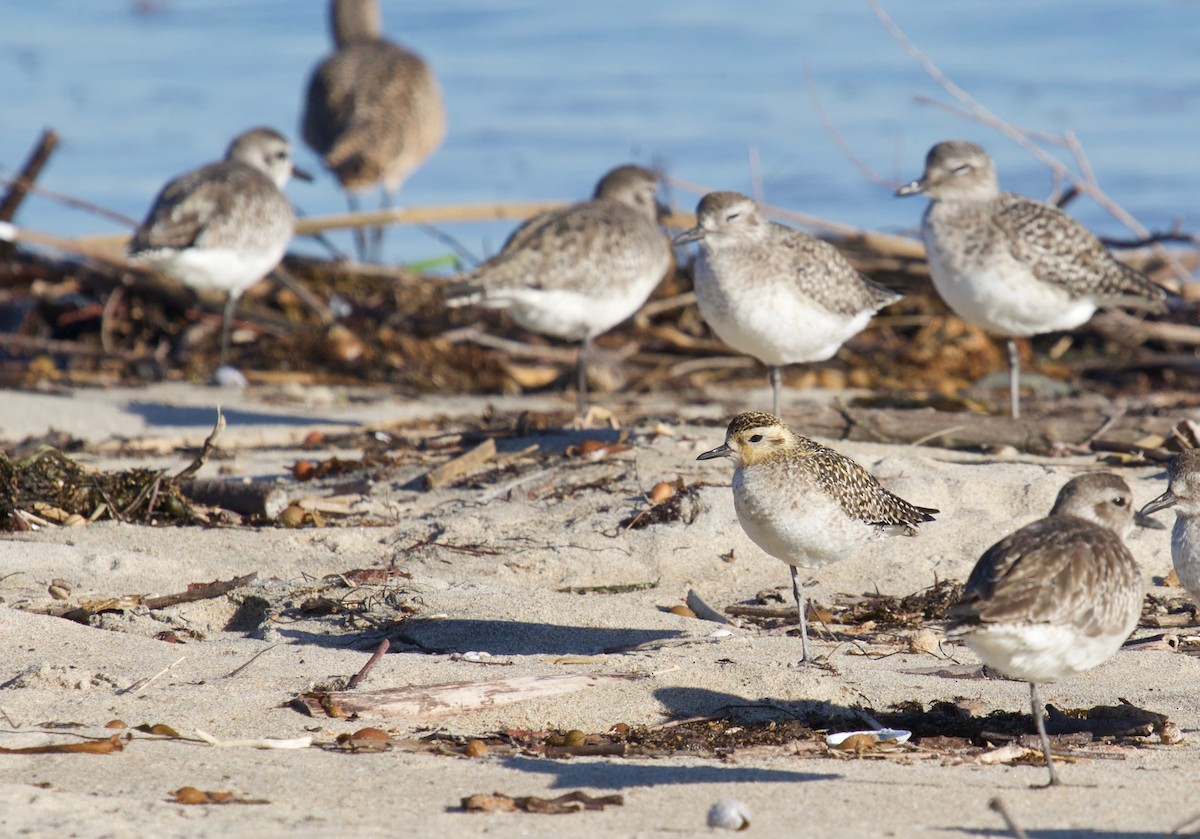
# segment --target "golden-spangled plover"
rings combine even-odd
[[[351,210],[359,210],[357,194],[382,183],[382,208],[390,208],[401,185],[442,143],[446,130],[446,116],[440,88],[431,69],[420,56],[383,38],[378,0],[332,0],[331,21],[336,51],[315,69],[309,82],[302,121],[302,138],[319,155],[346,191]],[[357,245],[360,259],[379,259],[382,242],[382,227],[376,227],[369,238],[358,230]]]
[[[755,357],[768,367],[773,396],[773,413],[779,415],[782,365],[825,360],[833,356],[845,341],[862,330],[878,310],[900,299],[900,295],[860,275],[833,245],[801,232],[769,221],[754,200],[735,192],[712,192],[702,198],[696,210],[698,226],[677,236],[674,243],[700,242],[700,256],[695,267],[694,287],[701,313],[718,337],[732,348]]]
[[[1143,583],[1139,567],[1123,541],[1135,522],[1131,487],[1121,478],[1109,473],[1089,473],[1075,477],[1062,487],[1048,516],[1019,529],[989,548],[976,564],[968,580],[961,601],[952,608],[946,634],[962,639],[986,665],[1030,685],[1031,709],[1049,772],[1049,784],[1060,785],[1043,719],[1044,705],[1038,686],[1093,668],[1114,655],[1136,626],[1142,607]]]
[[[519,325],[534,332],[581,343],[578,365],[578,403],[580,414],[586,409],[587,363],[593,339],[634,314],[673,266],[673,256],[668,239],[658,225],[657,174],[637,165],[625,165],[608,172],[596,186],[593,199],[534,217],[513,233],[500,253],[457,280],[450,288],[447,306],[475,305],[506,310]]]
[[[899,196],[925,194],[930,200],[921,228],[933,284],[948,306],[960,317],[1007,339],[1010,370],[1010,400],[1012,417],[1019,417],[1019,354],[1014,338],[1072,329],[1085,323],[1100,305],[1115,305],[1154,310],[1162,309],[1167,293],[1132,268],[1116,260],[1092,233],[1057,207],[999,189],[994,162],[980,146],[963,140],[937,143],[928,153],[923,176],[896,191]]]
[[[1172,530],[1171,547],[1173,566],[1180,583],[1195,602],[1200,603],[1200,449],[1190,449],[1174,457],[1168,467],[1168,488],[1164,493],[1144,506],[1139,514],[1146,515],[1171,507],[1176,510],[1176,520]]]
[[[851,556],[864,544],[893,534],[914,535],[919,524],[933,520],[936,509],[915,506],[882,487],[866,469],[845,455],[794,433],[774,415],[750,411],[735,416],[729,424],[724,444],[698,456],[702,460],[728,456],[736,465],[732,486],[735,510],[743,530],[762,550],[790,565],[793,592],[797,603],[804,662],[814,661],[808,645],[806,607],[797,568],[819,568]]]
[[[142,224],[137,228],[128,246],[131,261],[145,263],[195,289],[224,291],[229,296],[224,310],[219,364],[224,365],[228,353],[231,321],[241,295],[278,265],[293,235],[294,221],[293,208],[281,190],[293,175],[309,181],[312,177],[293,166],[289,142],[274,129],[259,127],[237,136],[228,148],[225,159],[177,177],[163,187]]]

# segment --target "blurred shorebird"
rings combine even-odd
[[[1088,321],[1099,306],[1113,305],[1161,311],[1167,292],[1114,257],[1092,233],[1057,207],[999,189],[994,162],[981,146],[961,140],[937,143],[928,153],[923,176],[896,191],[897,196],[924,194],[930,199],[921,228],[933,284],[952,311],[989,332],[1006,337],[1010,368],[1010,403],[1012,417],[1020,417],[1020,357],[1014,338],[1072,329]]]
[[[390,209],[402,184],[441,144],[446,130],[446,117],[441,91],[432,70],[420,56],[383,38],[381,20],[377,0],[332,0],[331,23],[336,51],[315,69],[309,82],[302,120],[302,139],[320,156],[346,192],[351,211],[359,211],[358,193],[382,184],[381,208]],[[360,229],[355,232],[359,259],[379,259],[384,229],[376,226],[369,234]]]
[[[311,176],[293,166],[290,144],[274,129],[259,127],[237,136],[228,148],[225,159],[177,177],[163,187],[142,224],[136,229],[128,246],[130,261],[147,264],[196,290],[222,290],[228,295],[223,316],[219,366],[226,364],[232,319],[241,295],[278,265],[293,235],[294,219],[292,206],[281,191],[293,175],[311,181]]]

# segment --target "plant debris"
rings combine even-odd
[[[468,812],[509,812],[520,811],[530,813],[554,815],[574,813],[586,810],[602,810],[607,806],[623,806],[624,802],[623,794],[616,794],[594,797],[581,791],[575,791],[550,799],[541,798],[534,796],[512,797],[498,792],[490,794],[476,794],[462,798],[462,808]]]
[[[113,520],[153,525],[194,524],[199,518],[176,482],[160,470],[137,468],[113,472],[104,472],[87,469],[62,452],[52,448],[44,448],[16,461],[0,451],[0,531],[27,530],[32,526],[44,526],[52,523],[70,526],[98,520]]]

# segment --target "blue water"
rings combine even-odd
[[[449,113],[448,141],[400,193],[402,205],[585,197],[600,174],[619,162],[660,163],[678,177],[717,188],[750,191],[749,149],[756,148],[766,197],[771,203],[856,225],[899,231],[916,225],[924,201],[895,199],[852,169],[823,130],[804,83],[809,66],[829,115],[858,154],[881,175],[898,180],[916,177],[929,144],[953,136],[979,141],[993,151],[1004,187],[1043,198],[1052,186],[1047,170],[995,131],[912,102],[913,93],[946,97],[890,37],[863,3],[846,0],[759,0],[755,2],[607,0],[589,4],[527,0],[383,0],[387,34],[425,55],[441,79]],[[132,0],[0,0],[0,176],[18,168],[42,126],[54,126],[64,141],[40,183],[139,219],[166,178],[219,157],[230,137],[251,125],[270,124],[295,138],[307,75],[329,48],[325,3],[312,0],[156,0],[153,13],[138,12]],[[895,19],[941,68],[988,107],[1017,124],[1047,132],[1076,131],[1105,190],[1150,229],[1197,225],[1200,184],[1200,4],[1183,0],[1011,0],[989,3],[895,1],[885,4]],[[35,196],[21,209],[20,224],[61,235],[115,232],[119,225]],[[314,186],[293,182],[288,193],[306,215],[342,212],[345,198],[324,172]],[[392,230],[386,259],[414,262],[446,254],[447,246],[419,230]],[[497,224],[450,225],[444,229],[477,254],[495,249],[509,227]],[[1122,235],[1124,228],[1093,203],[1081,199],[1070,211],[1100,232]],[[318,172],[317,158],[301,146],[297,163]],[[676,192],[679,204],[691,210],[696,198]],[[348,233],[334,239],[348,249]]]

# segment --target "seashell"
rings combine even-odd
[[[710,827],[736,831],[746,830],[750,825],[750,813],[746,805],[735,799],[724,798],[719,800],[710,807],[707,816],[707,823]]]

